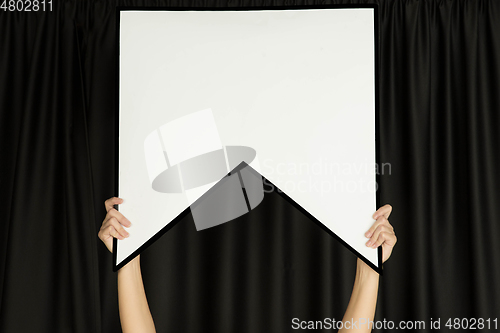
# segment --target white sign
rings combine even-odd
[[[366,247],[364,234],[374,222],[372,215],[376,209],[376,184],[375,17],[374,8],[324,8],[320,9],[270,10],[189,10],[121,11],[119,26],[119,195],[125,202],[118,208],[132,223],[129,239],[115,241],[115,269],[124,265],[184,215],[192,212],[198,232],[231,220],[249,212],[261,202],[268,191],[278,191],[324,229],[340,239],[367,263],[379,271],[379,251]]]

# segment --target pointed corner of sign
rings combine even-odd
[[[357,257],[364,262],[382,277],[383,273],[382,252],[382,248],[380,247],[377,248],[377,264],[375,264],[355,249],[331,230],[324,224],[311,214],[299,204],[276,186],[276,185],[263,176],[262,177],[266,183],[273,186],[277,189],[276,193],[277,193],[292,205],[301,212],[313,222],[330,235],[332,236]],[[252,169],[254,172],[258,173],[258,172]]]
[[[376,265],[371,261],[357,251],[349,245],[346,243],[342,242],[343,244],[361,260],[381,276],[383,276],[383,272],[382,253],[382,247],[380,246],[376,249],[377,253],[377,265]]]
[[[114,238],[113,241],[113,261],[112,259],[113,271],[115,272],[122,268],[145,250],[154,243],[162,236],[171,229],[179,223],[190,211],[190,207],[188,207],[182,212],[174,219],[153,236],[135,251],[119,263],[117,263],[117,252],[118,239]]]
[[[376,250],[377,252],[377,265],[376,265],[371,261],[347,244],[343,244],[361,260],[381,276],[383,276],[383,272],[382,253],[382,249],[380,245]]]

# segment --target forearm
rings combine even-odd
[[[355,280],[353,289],[349,303],[343,319],[344,327],[338,332],[370,332],[371,328],[368,324],[369,321],[373,321],[375,312],[378,291],[379,275],[361,260],[357,259],[357,267]],[[357,325],[352,325],[353,323],[357,323]]]
[[[118,289],[119,311],[122,329],[123,333],[132,333],[141,332],[148,333],[156,332],[154,324],[148,304],[144,288],[140,267],[140,259],[139,256],[118,271]]]

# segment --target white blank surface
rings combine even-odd
[[[120,23],[120,83],[119,195],[126,200],[119,210],[133,222],[129,239],[118,242],[117,264],[122,261],[172,220],[190,204],[184,195],[159,193],[151,189],[144,150],[144,139],[153,131],[163,125],[201,110],[212,109],[216,124],[207,124],[208,133],[214,125],[221,140],[206,142],[200,151],[228,145],[250,146],[256,150],[261,173],[373,264],[378,265],[377,251],[366,247],[364,233],[374,221],[371,217],[375,209],[375,117],[374,28],[373,9],[319,9],[315,10],[257,11],[121,11]],[[185,148],[169,136],[176,128],[161,128],[162,134],[168,152],[171,165],[196,155],[199,151]]]

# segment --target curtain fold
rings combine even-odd
[[[0,11],[0,268],[0,332],[120,332],[115,274],[111,270],[111,256],[96,236],[105,214],[103,201],[114,194],[115,171],[116,59],[116,6],[188,6],[211,7],[293,5],[314,4],[306,1],[121,1],[55,1],[52,12],[23,13]],[[380,162],[391,164],[390,174],[380,176],[380,202],[393,204],[391,219],[399,240],[381,280],[376,320],[426,320],[441,318],[442,327],[448,318],[497,318],[500,311],[500,245],[500,228],[496,220],[500,213],[500,2],[492,0],[384,0],[376,1],[330,1],[326,3],[378,3],[380,16]],[[341,319],[347,305],[354,280],[355,257],[278,196],[270,193],[259,207],[239,220],[198,233],[189,215],[141,255],[145,287],[158,332],[289,332],[294,317],[303,320]]]
[[[2,40],[2,74],[0,90],[3,94],[1,111],[2,123],[2,246],[0,332],[55,331],[100,332],[100,305],[96,229],[94,221],[92,186],[82,90],[77,36],[73,19],[62,6],[51,13],[33,13],[29,15],[14,13],[2,13],[0,19],[9,38]]]

